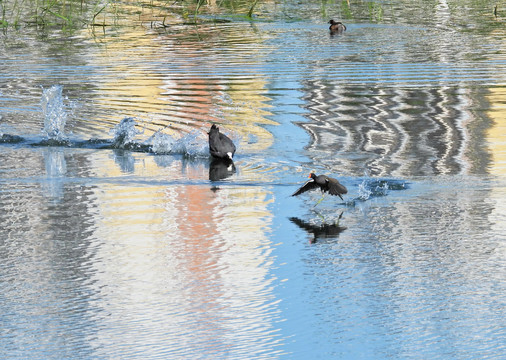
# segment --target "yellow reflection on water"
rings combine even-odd
[[[488,113],[493,122],[487,133],[487,142],[490,150],[491,158],[490,173],[493,175],[502,176],[506,175],[506,87],[489,88],[489,95],[487,96],[490,106]],[[502,238],[506,230],[506,190],[504,187],[504,181],[500,181],[497,186],[492,187],[490,200],[494,205],[493,210],[489,216],[489,219],[492,225],[492,229],[498,238]],[[505,246],[496,250],[496,254],[500,259],[506,255]]]
[[[493,124],[488,131],[487,138],[492,159],[490,169],[490,173],[496,175],[506,175],[506,87],[496,87],[490,89],[490,93],[487,97],[490,104],[490,109],[488,112],[488,116],[492,119]]]
[[[183,161],[175,160],[162,169],[157,169],[152,156],[139,155],[133,173],[136,179],[142,174],[151,175],[166,171],[168,184],[157,185],[128,183],[129,174],[125,174],[114,161],[100,154],[94,162],[104,162],[97,170],[96,177],[111,180],[95,188],[93,213],[96,221],[89,258],[93,269],[90,284],[100,294],[92,301],[96,311],[97,332],[91,341],[98,355],[107,355],[121,358],[121,351],[134,351],[149,353],[155,349],[165,349],[173,354],[187,357],[196,353],[226,353],[234,358],[234,352],[249,349],[253,354],[272,350],[278,309],[271,288],[272,243],[269,237],[273,215],[268,208],[272,201],[272,193],[263,186],[235,186],[215,187],[211,184],[193,184],[204,181],[209,172],[204,162],[186,168]],[[172,181],[169,174],[174,174],[179,181]],[[113,349],[118,353],[108,354],[108,349]]]
[[[276,125],[269,119],[268,104],[271,99],[266,96],[268,82],[265,76],[255,70],[240,72],[262,61],[262,44],[266,38],[259,37],[252,27],[213,24],[183,25],[180,20],[170,18],[170,23],[178,27],[169,31],[152,30],[153,23],[159,24],[161,15],[134,3],[125,6],[122,21],[130,18],[131,23],[142,25],[121,28],[121,32],[105,29],[105,34],[94,34],[102,46],[90,47],[90,62],[105,70],[97,75],[94,105],[102,109],[102,126],[109,128],[127,116],[137,118],[142,124],[145,138],[160,130],[171,135],[183,135],[196,129],[202,132],[206,131],[211,123],[217,123],[234,132],[241,138],[241,151],[246,152],[258,152],[272,145],[274,137],[262,125]],[[220,46],[212,46],[213,42],[217,42]]]

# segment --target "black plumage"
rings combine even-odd
[[[313,173],[309,174],[310,179],[294,193],[293,192],[292,196],[296,196],[301,194],[307,191],[315,189],[320,188],[323,193],[328,193],[335,196],[339,196],[343,200],[342,194],[347,194],[347,189],[344,185],[340,184],[338,180],[324,175],[317,175]]]
[[[346,26],[341,22],[337,22],[333,20],[328,21],[330,25],[329,29],[332,34],[339,34],[346,30]]]
[[[232,158],[236,150],[236,148],[232,140],[225,135],[220,132],[218,127],[214,124],[213,124],[208,134],[209,136],[209,150],[211,155],[216,158],[232,160]]]

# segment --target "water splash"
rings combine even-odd
[[[41,100],[41,105],[44,116],[44,124],[43,133],[47,136],[48,140],[60,141],[65,140],[65,135],[64,130],[67,119],[67,113],[66,106],[64,103],[64,98],[62,94],[63,86],[59,85],[54,85],[47,89],[43,89]]]
[[[368,187],[368,185],[367,180],[363,180],[362,183],[359,184],[358,189],[358,198],[361,200],[366,200],[370,198],[372,193],[372,192]]]
[[[191,157],[209,157],[208,138],[203,139],[201,133],[197,131],[192,131],[194,132],[189,133],[176,141],[173,147],[173,152],[185,155]]]
[[[207,138],[204,138],[202,133],[198,131],[194,131],[187,134],[178,139],[176,139],[170,135],[160,132],[156,132],[149,140],[151,147],[151,151],[156,154],[177,154],[185,156],[197,158],[200,157],[209,157],[208,142]]]
[[[404,190],[408,188],[408,183],[404,181],[400,180],[390,179],[372,179],[368,178],[363,180],[358,187],[358,199],[363,200],[367,200],[373,197],[377,197],[386,196],[390,190]]]
[[[142,131],[136,129],[137,124],[134,118],[128,117],[122,120],[119,124],[114,127],[111,131],[114,136],[112,147],[116,149],[134,149],[140,145],[136,143],[134,139],[137,135],[142,134]]]
[[[171,136],[160,131],[155,132],[148,141],[151,145],[151,151],[156,154],[170,154],[173,147],[173,145],[176,140]]]

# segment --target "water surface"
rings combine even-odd
[[[55,30],[10,29],[2,34],[0,73],[0,242],[2,331],[0,341],[1,358],[140,358],[327,359],[332,358],[503,359],[506,334],[505,309],[506,152],[504,134],[506,91],[505,29],[502,14],[494,18],[492,2],[417,2],[413,5],[392,1],[351,6],[287,2],[259,4],[253,22],[234,16],[245,8],[205,8],[197,27],[175,16],[168,27],[157,26],[162,19],[150,8],[124,10],[116,26],[68,33]],[[343,200],[328,196],[314,209],[319,192],[290,197],[311,170],[336,176],[350,190]],[[214,122],[238,144],[233,170],[212,162],[207,151],[207,131]],[[341,36],[330,36],[326,23],[330,17],[343,19],[349,29]]]

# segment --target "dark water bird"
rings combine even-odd
[[[291,196],[296,196],[308,191],[315,189],[320,188],[323,194],[322,198],[314,205],[316,206],[324,199],[325,193],[329,192],[328,193],[335,196],[339,196],[343,200],[342,194],[347,194],[347,189],[344,185],[340,184],[338,180],[324,175],[317,175],[312,172],[308,175],[310,179],[295,192]]]
[[[236,148],[232,140],[225,135],[220,132],[218,127],[214,123],[208,133],[209,137],[209,150],[211,155],[215,158],[225,159],[232,160],[234,154],[236,150]]]
[[[217,181],[222,180],[233,175],[236,171],[235,165],[232,160],[224,159],[213,158],[210,164],[209,171],[209,180],[213,181]]]
[[[333,34],[339,34],[346,30],[346,26],[341,22],[337,22],[331,19],[329,22],[330,26],[329,29],[332,35]]]

